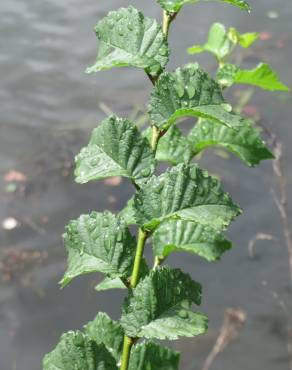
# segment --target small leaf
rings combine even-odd
[[[181,164],[170,169],[158,177],[154,176],[147,182],[145,186],[136,193],[134,200],[134,204],[136,211],[136,217],[138,224],[149,231],[153,231],[163,221],[169,219],[180,219],[198,222],[220,230],[227,225],[240,213],[240,209],[233,203],[229,195],[223,191],[218,180],[209,176],[207,172],[200,169],[195,165],[188,166]]]
[[[258,130],[247,120],[242,126],[232,129],[204,120],[197,123],[191,131],[189,135],[189,141],[193,143],[193,148],[194,152],[198,153],[211,146],[220,146],[230,151],[235,154],[249,166],[256,166],[260,161],[268,159],[274,159],[273,155],[261,138]]]
[[[177,352],[153,342],[142,342],[134,347],[131,353],[129,368],[129,370],[178,370],[180,354]]]
[[[131,6],[127,8],[121,8],[116,11],[112,11],[98,23],[95,29],[97,37],[100,42],[98,56],[95,65],[87,69],[87,73],[91,73],[109,69],[115,67],[120,67],[131,66],[145,69],[150,75],[157,75],[166,65],[168,61],[169,51],[166,39],[161,29],[156,20],[143,16],[143,14]]]
[[[225,58],[231,51],[232,45],[228,36],[224,25],[219,23],[214,23],[209,30],[208,39],[207,43],[203,45],[196,45],[188,49],[189,54],[195,54],[200,53],[205,51],[213,54],[219,61]]]
[[[155,162],[154,155],[147,140],[141,136],[137,128],[130,121],[112,116],[103,121],[93,132],[88,146],[82,149],[79,155],[76,156],[76,168],[75,173],[77,182],[82,183],[114,176],[122,176],[127,177],[136,182],[143,181],[153,173],[155,168]]]
[[[261,63],[255,68],[251,70],[243,70],[236,66],[232,65],[226,65],[219,70],[217,77],[219,83],[226,86],[230,86],[235,83],[253,85],[261,88],[265,90],[276,91],[289,91],[289,88],[281,82],[277,74],[272,70],[268,64]]]
[[[188,221],[178,220],[168,220],[160,225],[154,233],[153,236],[153,247],[155,255],[160,258],[166,258],[171,252],[187,252],[196,254],[209,261],[217,261],[222,255],[224,253],[232,247],[231,242],[226,239],[222,233],[207,226]]]
[[[67,227],[64,236],[65,243],[69,256],[68,268],[61,282],[62,286],[68,285],[74,277],[94,272],[100,272],[108,274],[112,277],[129,277],[131,273],[131,268],[133,263],[135,247],[136,247],[135,238],[131,236],[130,232],[125,223],[121,218],[115,216],[109,212],[100,213],[94,212],[89,215],[81,215],[78,220],[71,221]]]
[[[194,313],[191,308],[192,303],[201,304],[201,286],[192,280],[190,276],[177,269],[171,269],[167,267],[161,267],[151,272],[149,276],[142,280],[124,302],[121,323],[127,335],[131,337],[141,337],[163,339],[176,339],[180,336],[194,336],[205,332],[207,328],[207,319],[205,315],[198,313]]]
[[[43,370],[72,370],[74,367],[74,370],[118,370],[115,360],[103,344],[97,344],[86,335],[85,335],[79,331],[75,332],[72,331],[62,335],[60,340],[55,349],[50,353],[45,356],[43,363]]]
[[[103,313],[99,313],[94,320],[90,322],[84,327],[84,331],[88,336],[91,340],[95,341],[98,345],[103,344],[109,352],[116,360],[118,362],[122,353],[124,332],[120,324],[117,322],[110,319],[107,314]]]
[[[126,287],[122,280],[119,277],[115,278],[107,277],[99,283],[99,284],[95,286],[95,290],[98,291],[104,291],[114,289],[125,289]]]
[[[256,32],[251,33],[247,33],[241,34],[234,28],[230,28],[228,32],[228,36],[234,44],[239,44],[241,47],[245,48],[249,48],[259,37],[259,33],[254,33]]]
[[[157,147],[156,154],[156,159],[159,161],[164,161],[169,162],[174,165],[184,162],[184,163],[188,163],[192,157],[192,147],[187,138],[183,134],[176,126],[172,126],[160,139]],[[149,128],[144,132],[144,136],[146,136],[150,141],[151,135],[151,129]]]
[[[195,116],[212,120],[218,123],[232,127],[241,123],[242,118],[230,112],[230,106],[225,103],[220,86],[205,72],[196,64],[189,64],[182,68],[179,68],[173,73],[166,72],[162,74],[156,84],[152,93],[148,110],[153,124],[161,129],[167,129],[178,119],[187,116]]]
[[[201,0],[157,0],[163,9],[171,13],[175,13],[179,11],[185,4],[192,3],[196,3],[200,1]],[[246,1],[240,0],[214,0],[221,2],[230,4],[238,7],[244,10],[250,11],[250,7]],[[203,0],[206,1],[210,1],[208,0]]]
[[[127,202],[126,206],[119,212],[119,216],[123,218],[127,225],[136,225],[137,223],[135,214],[134,201],[134,197],[131,197]]]

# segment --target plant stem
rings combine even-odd
[[[133,345],[133,339],[126,336],[124,338],[123,350],[121,364],[120,370],[128,370],[129,365],[130,355],[131,349]]]
[[[136,252],[133,270],[131,278],[131,287],[134,288],[137,286],[139,279],[139,273],[141,262],[143,255],[145,243],[148,236],[147,232],[144,231],[140,228],[139,227],[138,238],[137,247]]]

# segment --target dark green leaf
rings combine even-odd
[[[70,332],[63,334],[56,348],[50,353],[45,356],[43,363],[43,370],[113,370],[117,370],[116,361],[103,344],[97,344],[86,335],[78,331],[76,332]]]
[[[176,339],[180,336],[194,336],[205,332],[207,328],[207,319],[205,315],[198,313],[194,313],[191,308],[192,303],[201,304],[201,286],[192,280],[189,275],[185,274],[177,269],[171,269],[167,267],[157,268],[157,269],[140,282],[125,301],[122,314],[121,323],[127,335],[134,337],[140,337],[164,339]]]
[[[125,119],[120,119],[114,116],[111,116],[103,121],[93,132],[88,146],[82,149],[80,153],[76,158],[76,167],[75,174],[77,183],[85,183],[90,181],[115,176],[122,176],[127,177],[136,182],[142,181],[154,172],[155,166],[155,161],[153,153],[147,140],[141,136],[137,128],[132,123]]]
[[[201,0],[157,0],[159,4],[160,4],[162,8],[171,13],[174,13],[179,11],[185,4],[192,3],[196,3],[200,1]],[[214,0],[221,2],[230,4],[238,7],[245,10],[250,11],[250,7],[246,1],[240,0]],[[208,0],[203,0],[206,1],[210,1]]]
[[[153,342],[144,342],[137,345],[132,350],[130,359],[129,370],[178,370],[180,354],[166,347],[164,347]]]
[[[136,225],[137,223],[135,216],[134,199],[134,197],[131,197],[128,201],[125,207],[120,211],[119,216],[123,218],[125,221],[127,225]]]
[[[121,218],[115,216],[109,212],[99,213],[94,212],[89,215],[83,215],[78,219],[70,222],[66,229],[64,236],[65,245],[69,255],[69,259],[68,268],[61,282],[62,286],[67,285],[74,278],[78,276],[93,272],[101,272],[109,275],[113,277],[129,277],[130,275],[134,257],[136,243],[125,223]]]
[[[224,86],[230,86],[235,83],[240,84],[244,84],[253,85],[261,88],[265,90],[276,91],[276,90],[283,91],[289,91],[289,88],[281,82],[277,74],[272,70],[268,64],[261,63],[255,68],[251,70],[243,70],[236,66],[228,64],[221,68],[218,73],[217,78],[219,83]]]
[[[124,332],[120,324],[117,322],[110,319],[107,314],[103,313],[99,313],[94,320],[90,322],[84,327],[84,331],[88,336],[91,340],[95,341],[98,345],[103,344],[109,352],[116,360],[118,362],[122,353]]]
[[[182,219],[201,223],[203,225],[208,225],[216,229],[221,229],[229,224],[234,217],[239,214],[240,210],[232,201],[229,195],[223,191],[218,180],[209,176],[207,172],[200,169],[195,165],[188,166],[180,164],[174,167],[158,177],[154,176],[147,182],[145,186],[136,193],[134,201],[137,223],[149,231],[153,230],[162,222],[167,219]]]
[[[190,64],[182,68],[179,68],[173,73],[166,72],[161,75],[155,86],[151,96],[149,107],[149,113],[154,125],[162,129],[166,129],[174,123],[178,119],[187,116],[195,116],[208,119],[224,125],[233,127],[241,123],[242,118],[234,114],[230,113],[232,109],[230,105],[226,104],[223,98],[220,86],[205,72],[196,64]]]
[[[211,262],[219,259],[223,254],[233,246],[230,241],[226,239],[222,233],[210,227],[189,221],[179,220],[168,220],[161,224],[153,234],[153,247],[155,255],[160,258],[166,258],[171,252],[187,252],[199,255],[201,257]]]
[[[150,74],[155,75],[163,68],[165,67],[168,61],[169,51],[166,39],[161,29],[156,20],[143,16],[143,14],[131,6],[127,8],[122,8],[116,11],[112,11],[103,19],[98,23],[95,29],[98,38],[100,42],[96,64],[86,70],[90,73],[117,67],[131,66],[145,69]]]
[[[99,283],[99,284],[95,286],[95,290],[100,291],[104,291],[114,289],[125,289],[126,287],[122,280],[119,277],[115,278],[107,277]]]
[[[193,150],[197,153],[211,146],[220,146],[230,151],[235,154],[249,166],[256,166],[260,161],[275,158],[261,138],[258,130],[248,121],[244,122],[244,125],[233,129],[206,121],[201,121],[196,124],[189,134],[189,141],[193,143]]]
[[[176,126],[172,126],[160,139],[157,147],[156,154],[156,159],[159,161],[164,161],[169,162],[174,165],[184,162],[184,163],[188,163],[192,157],[192,145],[188,141],[187,137],[185,137],[181,131]],[[151,130],[150,128],[145,131],[144,135],[150,140],[151,136]]]

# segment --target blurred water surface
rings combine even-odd
[[[154,1],[124,0],[93,1],[60,0],[1,0],[0,5],[0,69],[1,73],[0,94],[1,109],[0,130],[0,146],[1,198],[0,221],[14,216],[22,225],[12,231],[0,230],[0,246],[2,254],[11,249],[33,249],[49,255],[43,263],[23,268],[8,281],[2,281],[0,288],[0,370],[40,370],[42,355],[51,350],[63,331],[80,328],[100,310],[106,310],[113,318],[119,318],[123,292],[94,293],[93,286],[100,279],[93,276],[78,279],[61,292],[57,284],[65,268],[65,254],[60,237],[67,222],[81,213],[108,208],[114,211],[120,209],[133,191],[126,181],[115,188],[102,183],[77,186],[68,174],[71,160],[88,138],[90,130],[106,115],[100,105],[105,105],[121,116],[128,116],[135,106],[145,106],[151,88],[150,83],[139,69],[118,69],[92,76],[84,75],[84,68],[94,62],[96,54],[96,39],[92,30],[97,21],[110,10],[131,3],[149,16],[160,17],[160,11]],[[292,300],[288,276],[287,255],[282,235],[281,222],[270,192],[273,180],[270,163],[265,163],[255,169],[249,170],[237,158],[224,159],[209,151],[200,164],[220,176],[233,197],[246,211],[232,226],[230,235],[236,246],[220,263],[211,265],[186,255],[176,255],[170,259],[170,264],[182,267],[204,285],[204,303],[201,309],[210,316],[210,329],[207,335],[195,340],[181,341],[173,345],[183,351],[182,370],[199,370],[213,344],[227,307],[241,307],[247,312],[247,323],[239,338],[215,362],[212,369],[264,370],[287,370],[288,366],[285,332],[286,325],[285,316],[271,292],[275,291],[290,304]],[[260,31],[272,36],[268,41],[261,41],[247,62],[254,64],[263,59],[271,64],[292,87],[291,63],[292,53],[292,3],[285,0],[250,0],[254,10],[251,16],[235,8],[216,3],[201,3],[195,6],[186,6],[170,31],[170,43],[173,48],[170,65],[173,68],[194,59],[186,54],[186,47],[205,40],[207,30],[215,20],[243,31]],[[291,113],[291,95],[265,93],[258,91],[252,104],[261,112],[262,121],[273,130],[284,143],[286,172],[289,190],[291,183],[292,147],[289,140],[292,136]],[[28,178],[24,194],[6,192],[3,177],[10,169],[22,170]],[[279,238],[277,243],[262,243],[257,247],[258,259],[251,261],[248,257],[247,242],[259,231],[272,234]],[[214,71],[214,63],[209,55],[197,58],[210,72]]]

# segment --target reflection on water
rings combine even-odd
[[[1,178],[10,169],[22,171],[27,178],[25,184],[18,184],[16,193],[1,180],[1,198],[0,221],[12,216],[22,225],[13,230],[0,230],[1,258],[12,258],[12,271],[2,273],[0,301],[0,370],[39,370],[43,354],[50,351],[62,331],[81,327],[99,310],[105,310],[118,319],[122,292],[96,294],[92,289],[99,277],[92,276],[77,280],[61,292],[57,285],[65,266],[65,256],[60,237],[68,220],[91,210],[119,210],[133,191],[125,181],[117,187],[110,187],[103,183],[80,186],[75,185],[71,176],[71,162],[74,155],[86,141],[90,130],[105,115],[100,106],[102,102],[119,114],[126,117],[135,105],[145,106],[151,86],[141,71],[127,69],[101,73],[97,76],[87,76],[82,72],[95,58],[96,42],[92,29],[98,19],[111,9],[132,3],[151,16],[159,16],[159,9],[153,2],[116,0],[82,2],[75,0],[60,1],[14,0],[2,0],[0,4],[1,21],[0,25],[1,111],[0,132]],[[230,233],[237,247],[218,264],[210,265],[200,260],[183,255],[171,257],[170,263],[181,266],[203,284],[205,290],[203,310],[210,316],[210,332],[202,338],[178,342],[176,346],[184,351],[182,370],[199,370],[213,343],[226,307],[242,306],[248,315],[247,324],[240,337],[213,365],[213,370],[236,368],[240,370],[266,369],[283,370],[289,368],[284,337],[285,317],[270,292],[276,289],[280,296],[291,300],[289,289],[286,252],[281,238],[281,227],[279,217],[270,195],[272,171],[268,162],[251,171],[234,158],[224,159],[209,153],[201,163],[212,172],[220,175],[233,196],[245,209],[244,215],[235,222]],[[221,21],[243,30],[265,31],[273,36],[265,43],[261,42],[249,61],[255,63],[259,57],[270,62],[292,86],[290,69],[292,37],[292,5],[285,0],[277,0],[277,10],[274,0],[254,1],[253,17],[224,5],[207,3],[187,7],[178,19],[170,36],[171,46],[175,47],[170,65],[174,67],[190,60],[185,51],[188,46],[204,41],[206,32],[212,22]],[[254,103],[260,111],[264,122],[272,127],[286,145],[286,164],[292,159],[292,148],[289,144],[292,128],[290,121],[291,97],[259,92]],[[253,261],[248,259],[247,243],[260,230],[280,237],[279,243],[262,243],[257,250],[259,258]],[[37,251],[46,258],[30,261],[30,254],[24,262],[15,251]],[[208,56],[200,56],[199,61],[212,71],[214,67],[213,62]],[[269,19],[266,14],[272,10],[278,12],[278,19]],[[291,182],[291,170],[287,167],[287,178]]]

